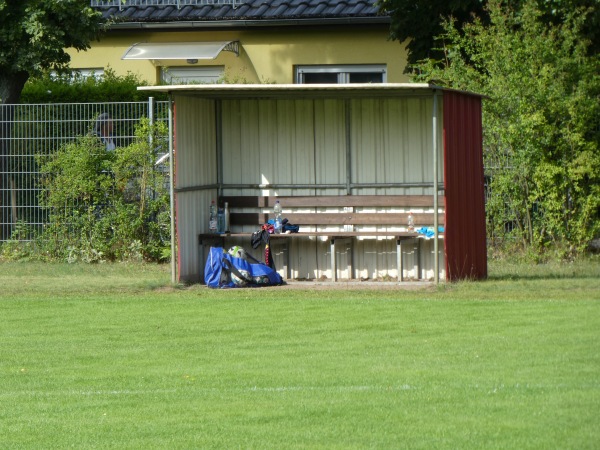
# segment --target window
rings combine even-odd
[[[74,69],[74,72],[78,72],[81,77],[85,78],[95,77],[98,80],[102,78],[104,74],[104,69],[102,68],[90,68],[86,69]]]
[[[102,79],[104,72],[104,68],[80,68],[76,69],[70,69],[68,76],[72,81],[76,78],[80,78],[85,79],[93,77],[98,80]],[[55,71],[51,71],[50,74],[51,78],[59,78],[59,74]]]
[[[162,82],[166,84],[213,84],[218,82],[223,77],[224,71],[224,66],[206,66],[204,67],[163,67],[161,70],[161,74]]]
[[[335,84],[358,83],[383,83],[387,81],[387,73],[385,65],[346,65],[342,66],[296,66],[295,77],[297,84],[310,84],[331,83]]]

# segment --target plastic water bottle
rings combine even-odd
[[[217,233],[217,209],[216,205],[215,200],[212,200],[210,207],[209,226],[209,232],[212,233]]]
[[[279,235],[282,231],[282,219],[281,215],[282,211],[281,205],[279,201],[276,201],[274,208],[275,221],[274,226],[274,232]]]
[[[414,218],[412,212],[409,212],[408,215],[408,231],[414,231]]]
[[[222,208],[218,208],[217,219],[217,233],[221,234],[225,232],[225,218],[224,209]]]
[[[224,210],[225,228],[224,232],[226,233],[230,233],[230,214],[229,209],[228,202],[225,202]]]

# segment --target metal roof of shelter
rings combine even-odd
[[[463,94],[484,97],[476,93],[461,91],[426,83],[357,83],[355,84],[217,84],[140,86],[137,90],[164,92],[172,94],[178,93],[209,98],[224,98],[228,97],[245,98],[282,98],[292,96],[297,97],[368,97],[430,95],[435,91],[455,91]]]

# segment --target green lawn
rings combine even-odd
[[[451,449],[598,448],[600,433],[600,267],[599,261],[560,266],[490,265],[490,280],[416,289],[291,289],[283,287],[233,290],[210,290],[202,286],[170,287],[168,266],[110,264],[93,266],[28,263],[2,263],[0,271],[0,449],[27,448],[320,448],[359,449],[370,448]]]

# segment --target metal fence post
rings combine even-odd
[[[152,148],[153,141],[152,126],[154,123],[154,98],[149,96],[148,101],[148,116],[150,128],[149,131],[149,143]]]

